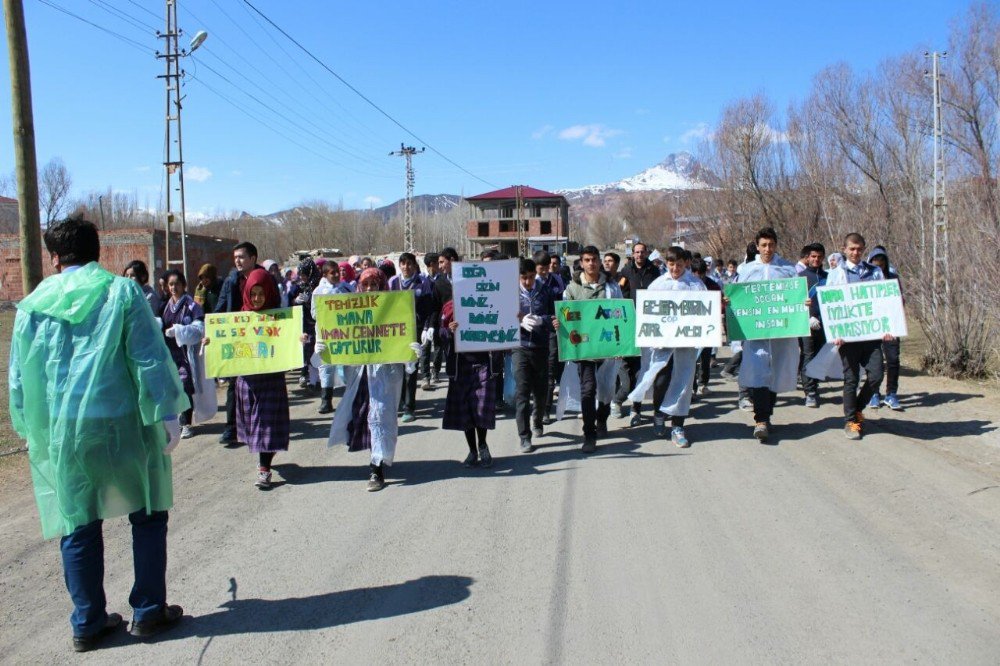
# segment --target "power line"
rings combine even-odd
[[[126,0],[131,4],[144,11],[150,15],[158,20],[162,20],[162,17],[157,14],[141,4],[135,0]]]
[[[149,30],[155,33],[157,28],[133,16],[122,10],[112,6],[103,0],[88,0],[94,5],[108,13],[120,19],[141,30]]]
[[[48,0],[37,0],[41,3],[91,26],[101,31],[111,35],[129,45],[150,55],[155,55],[155,51],[137,41],[127,37],[115,31],[100,25],[78,15]]]
[[[394,124],[424,145],[432,152],[470,176],[494,188],[497,186],[469,171],[442,153],[405,126],[352,85],[279,26],[262,12],[248,0],[243,0],[243,2],[318,64]]]

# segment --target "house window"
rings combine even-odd
[[[542,214],[542,206],[539,204],[532,204],[530,208],[530,213],[531,217],[540,217]]]
[[[509,221],[499,221],[499,229],[500,233],[506,233],[512,231],[512,223]]]
[[[479,222],[477,225],[477,235],[480,237],[489,237],[489,222]]]
[[[540,233],[544,235],[548,235],[552,233],[552,225],[551,221],[545,220],[540,221]]]
[[[514,217],[514,208],[511,206],[506,206],[499,209],[500,214],[499,218],[510,219]]]

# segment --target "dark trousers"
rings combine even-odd
[[[561,379],[564,363],[559,361],[558,348],[558,338],[556,332],[550,334],[548,353],[548,372],[547,391],[545,405],[545,414],[551,413],[553,405],[553,398],[555,386]]]
[[[882,342],[881,346],[885,364],[886,384],[886,394],[896,394],[898,390],[898,385],[900,370],[900,341],[898,338],[890,342]]]
[[[618,379],[618,389],[614,398],[614,401],[620,404],[627,400],[629,394],[635,387],[637,376],[641,366],[641,356],[634,357],[625,357],[619,370]],[[633,408],[637,410],[641,407],[641,403],[634,403]]]
[[[693,384],[695,388],[700,384],[702,386],[707,386],[709,382],[710,372],[712,364],[712,355],[714,350],[711,348],[704,348],[700,353],[696,362],[696,366]]]
[[[418,381],[418,372],[406,374],[402,383],[400,403],[400,407],[404,413],[413,413],[415,410],[415,399]]]
[[[580,396],[583,421],[583,433],[585,437],[595,437],[597,421],[606,424],[610,412],[610,403],[604,403],[596,404],[597,385],[596,372],[602,361],[578,361],[578,371],[580,383]]]
[[[826,342],[824,330],[810,330],[811,335],[800,338],[801,359],[800,360],[800,376],[803,389],[807,396],[818,396],[819,380],[809,377],[805,373],[805,368],[815,357],[818,352]]]
[[[496,373],[493,378],[495,394],[497,397],[496,403],[506,405],[504,394],[504,390],[505,380],[504,376],[506,361],[506,354],[509,352],[504,352],[501,357],[501,361],[495,369]]]
[[[78,528],[61,539],[60,545],[66,585],[74,605],[71,621],[74,636],[91,636],[104,627],[107,617],[104,587],[104,549],[102,520],[97,520]],[[144,508],[128,515],[132,530],[134,582],[128,601],[134,610],[134,620],[140,622],[147,620],[166,604],[166,587],[165,576],[167,561],[166,545],[168,512],[162,511],[147,515]]]
[[[754,409],[754,419],[756,423],[769,422],[773,413],[774,407],[776,402],[777,394],[769,389],[769,387],[752,387],[748,389]]]
[[[732,374],[738,374],[742,359],[742,350],[734,353],[724,367],[723,371]]]
[[[672,378],[673,364],[673,357],[672,355],[666,366],[660,370],[654,380],[653,389],[654,420],[663,418],[664,414],[659,410],[670,384]],[[671,425],[675,427],[683,427],[685,418],[684,416],[671,416]],[[711,350],[707,348],[709,355]]]
[[[234,377],[228,379],[226,395],[226,427],[232,429],[236,428],[236,378]]]
[[[839,347],[839,353],[842,360],[844,377],[843,402],[845,419],[849,422],[854,421],[856,413],[860,413],[874,394],[878,392],[883,376],[882,342],[878,340],[844,343]],[[864,384],[858,389],[860,370],[863,366],[866,376]]]
[[[425,380],[429,379],[431,375],[431,361],[434,354],[434,342],[432,340],[421,344],[421,351],[419,359],[419,375]]]
[[[532,419],[536,427],[540,427],[545,403],[548,383],[548,349],[544,347],[534,348],[520,347],[512,351],[512,365],[516,385],[515,396],[515,420],[520,439],[531,439]],[[532,397],[534,401],[534,412],[532,406]]]

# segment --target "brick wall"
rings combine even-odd
[[[164,232],[146,228],[105,231],[101,233],[101,266],[118,275],[130,261],[137,259],[145,261],[152,276],[164,272],[163,250],[165,238]],[[188,280],[192,284],[201,265],[209,263],[216,265],[220,277],[225,276],[232,267],[232,248],[239,241],[232,239],[187,234]],[[22,275],[20,259],[19,238],[16,234],[0,234],[0,300],[16,301],[22,298]],[[180,233],[171,233],[171,259],[180,258]],[[47,276],[55,273],[43,245],[43,274]]]

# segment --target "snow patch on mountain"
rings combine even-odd
[[[682,152],[669,155],[660,163],[637,174],[613,183],[594,185],[578,188],[557,190],[558,193],[566,195],[570,198],[577,196],[595,195],[615,191],[633,192],[638,191],[710,189],[714,185],[710,182],[715,180],[714,175],[704,169],[690,153]]]

